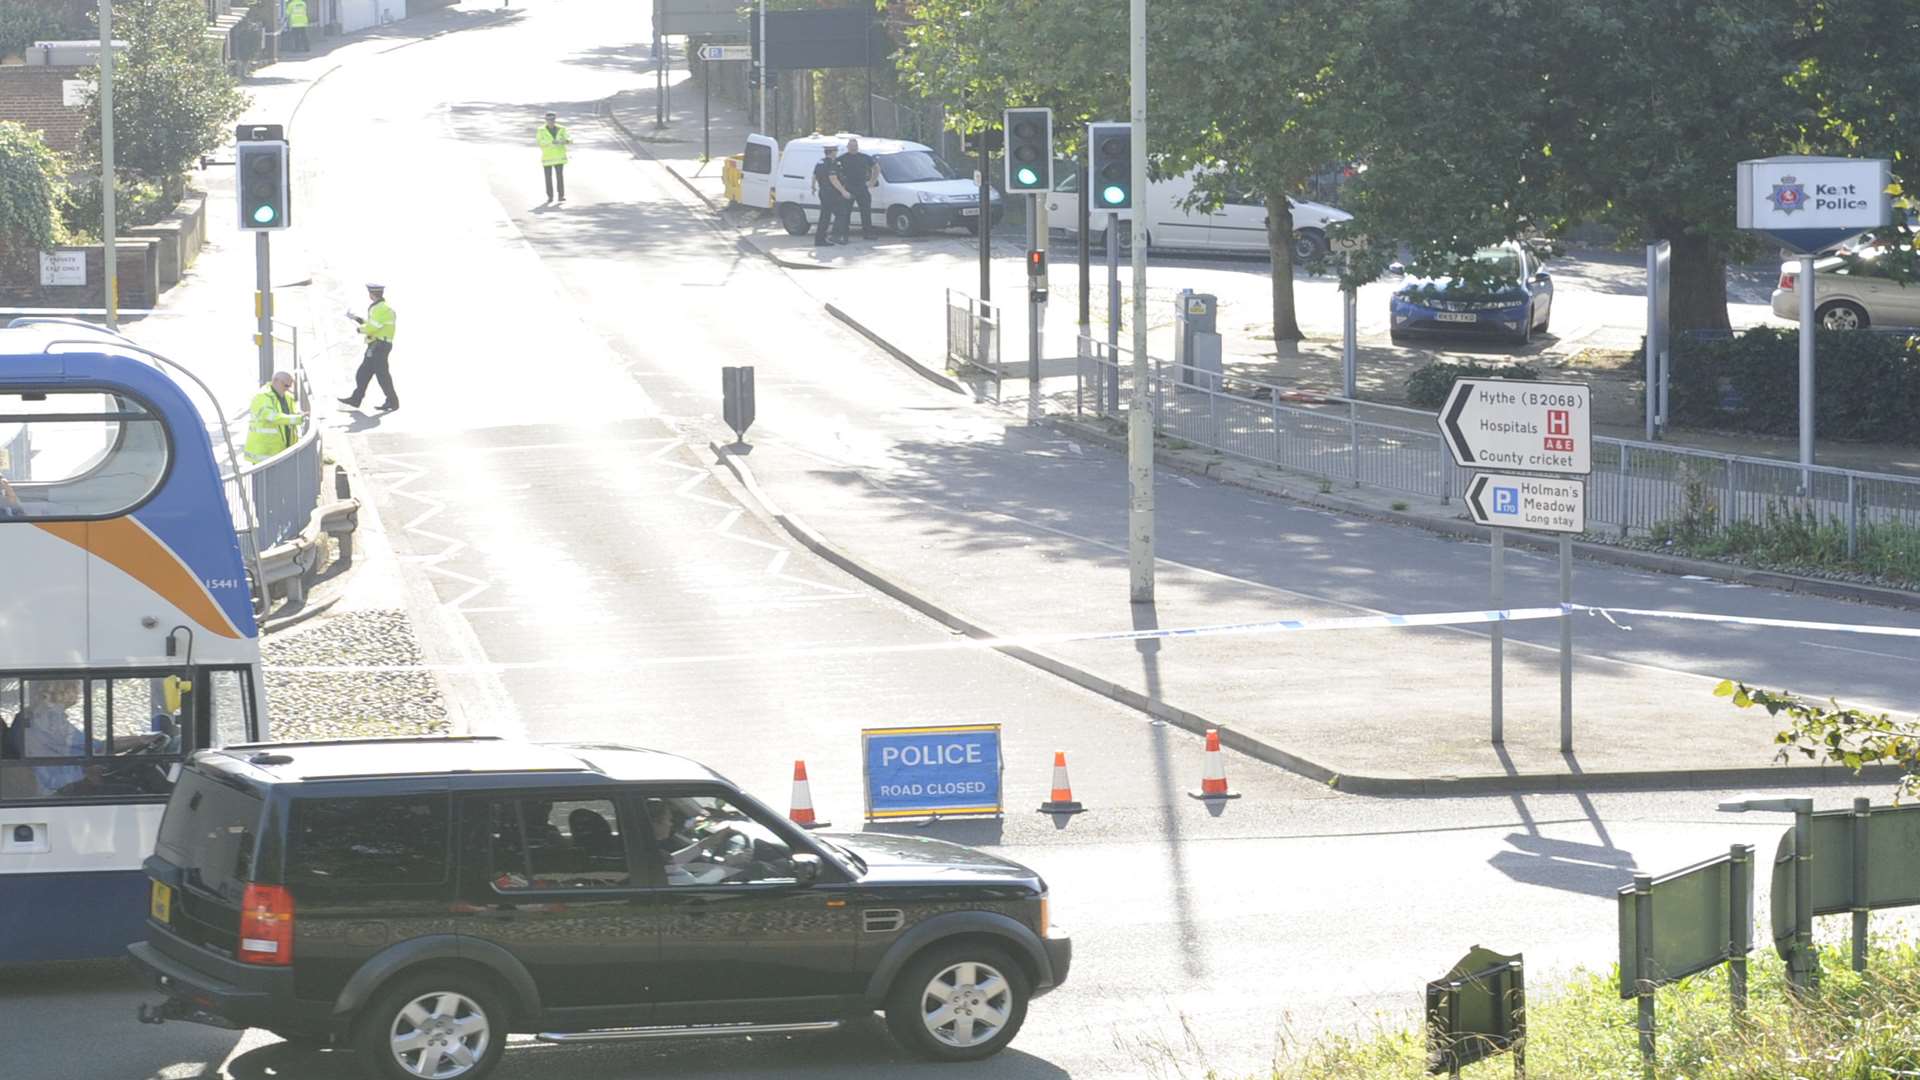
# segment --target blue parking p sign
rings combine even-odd
[[[995,724],[867,729],[862,732],[867,820],[938,816],[993,815],[1002,814],[1000,726]]]
[[[1516,487],[1496,486],[1493,490],[1494,499],[1493,504],[1493,512],[1497,514],[1515,515],[1519,513],[1519,492]]]

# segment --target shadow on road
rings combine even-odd
[[[974,1065],[933,1064],[905,1056],[894,1044],[877,1018],[862,1017],[836,1032],[822,1035],[743,1039],[692,1039],[562,1046],[517,1039],[508,1046],[496,1076],[500,1080],[623,1080],[640,1075],[688,1078],[775,1077],[812,1078],[930,1076],[990,1076],[998,1080],[1056,1080],[1071,1075],[1064,1069],[1014,1048]],[[235,1080],[355,1080],[361,1075],[357,1055],[343,1050],[319,1050],[278,1043],[239,1055],[229,1063],[227,1074]]]

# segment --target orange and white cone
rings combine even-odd
[[[1207,729],[1206,735],[1203,776],[1200,789],[1189,793],[1193,798],[1215,800],[1239,798],[1239,794],[1229,791],[1226,775],[1224,755],[1220,745],[1218,729]]]
[[[1056,751],[1053,762],[1051,795],[1049,799],[1038,808],[1039,812],[1055,814],[1077,814],[1085,810],[1081,803],[1073,799],[1064,751]]]
[[[812,803],[808,778],[804,760],[795,760],[791,806],[789,816],[791,820],[805,828],[817,828],[827,826],[828,822],[817,819]]]

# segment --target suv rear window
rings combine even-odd
[[[289,828],[288,881],[330,886],[415,885],[437,884],[446,880],[449,856],[449,798],[445,795],[294,800]]]
[[[237,899],[252,871],[263,801],[254,794],[227,785],[191,767],[183,772],[164,813],[156,844],[156,853],[183,869],[205,889],[221,896]]]

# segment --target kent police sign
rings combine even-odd
[[[1789,156],[1743,161],[1738,164],[1736,200],[1737,227],[1760,232],[1799,252],[1815,252],[1890,223],[1890,163],[1884,159],[1854,159],[1806,156]]]
[[[868,729],[862,731],[867,820],[938,816],[993,815],[1002,814],[1000,726],[996,724]]]

